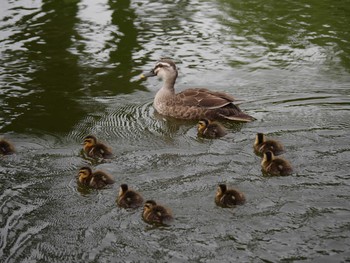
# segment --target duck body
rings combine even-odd
[[[174,85],[178,74],[177,71],[176,66],[172,60],[168,59],[161,59],[150,73],[147,73],[141,76],[146,77],[157,76],[163,79],[163,86],[156,94],[153,105],[157,112],[163,115],[181,119],[185,119],[192,120],[205,118],[208,119],[223,119],[236,121],[249,122],[255,119],[251,116],[243,112],[237,105],[233,104],[236,99],[232,96],[223,92],[210,91],[210,90],[203,88],[199,88],[187,89],[179,93],[175,93]]]
[[[122,184],[120,187],[119,195],[117,199],[117,203],[120,207],[127,208],[136,208],[142,206],[143,202],[143,200],[142,196],[138,193],[132,190],[128,189],[128,187],[126,184]]]
[[[162,206],[157,204],[154,200],[149,200],[145,202],[142,216],[145,222],[152,224],[160,224],[162,225],[171,223],[173,221],[173,217],[170,211],[166,208]]]
[[[261,155],[268,151],[272,152],[274,155],[278,155],[282,154],[285,150],[283,145],[278,141],[270,139],[268,141],[263,133],[257,133],[256,136],[254,144],[254,150],[256,154]]]
[[[286,160],[280,157],[275,157],[273,153],[268,151],[269,152],[264,153],[264,155],[261,163],[262,171],[267,174],[269,174],[275,176],[285,176],[291,174],[293,170],[291,164]]]
[[[102,158],[106,159],[114,157],[113,156],[111,149],[107,146],[105,144],[101,143],[98,142],[96,137],[91,135],[84,137],[83,148],[83,150],[85,154],[89,157],[94,158]]]
[[[245,198],[244,194],[237,190],[233,188],[228,189],[226,185],[221,183],[218,187],[217,192],[215,197],[215,201],[216,205],[217,205],[224,208],[231,208],[237,206],[235,205],[240,205],[244,204],[246,199]]]
[[[91,168],[87,167],[83,167],[79,169],[78,180],[80,184],[81,184],[92,188],[99,189],[103,188],[108,185],[113,184],[114,182],[113,178],[108,174],[102,171],[98,171],[92,172]]]
[[[11,143],[4,139],[0,139],[0,155],[9,155],[15,153],[15,149],[13,145]]]
[[[213,139],[213,138],[217,138],[225,136],[227,134],[226,130],[220,123],[216,122],[206,119],[201,119],[198,123],[197,129],[198,131],[198,135],[200,135],[200,136]]]

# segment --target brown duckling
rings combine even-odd
[[[11,143],[4,139],[0,139],[0,155],[9,155],[14,153],[15,152],[15,148],[14,147]]]
[[[154,200],[149,200],[145,202],[142,216],[145,222],[152,224],[169,224],[173,219],[173,217],[170,211],[166,208],[162,206],[157,204]]]
[[[292,173],[292,168],[290,163],[286,160],[280,157],[275,157],[273,153],[269,151],[265,153],[264,154],[261,164],[262,170],[263,172],[268,174],[277,176],[282,175],[287,175]]]
[[[241,205],[245,203],[245,198],[244,194],[237,190],[232,188],[228,189],[226,185],[224,184],[219,184],[216,194],[215,198],[215,202],[218,206],[222,207],[227,208],[235,207],[237,205]]]
[[[109,159],[107,158],[112,158],[113,156],[111,149],[109,147],[102,143],[98,142],[96,137],[91,135],[84,137],[83,148],[83,150],[88,157],[95,158],[104,158]]]
[[[225,136],[227,133],[225,128],[220,123],[206,119],[200,119],[198,123],[197,129],[200,136],[208,138],[217,138]]]
[[[117,199],[117,203],[120,207],[127,208],[136,208],[142,206],[143,202],[143,199],[141,195],[135,191],[129,189],[127,184],[121,184],[120,187],[119,194]]]
[[[0,139],[0,155],[9,155],[15,153],[15,147],[8,141],[4,139]]]
[[[274,155],[279,155],[283,153],[284,152],[284,148],[282,144],[278,141],[274,140],[271,139],[267,140],[265,134],[261,133],[257,133],[256,136],[254,144],[254,149],[255,153],[259,155],[263,155],[265,152],[270,151],[274,153]]]
[[[78,181],[83,185],[85,185],[96,189],[100,189],[106,186],[107,185],[115,183],[111,176],[106,173],[102,171],[98,171],[92,172],[91,168],[89,167],[83,167],[79,169],[78,177],[79,175]]]

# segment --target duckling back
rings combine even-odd
[[[97,171],[92,174],[92,177],[89,183],[89,186],[94,188],[99,189],[104,187],[110,184],[113,184],[114,182],[114,180],[107,174],[101,171]]]
[[[87,151],[88,156],[94,158],[101,158],[108,159],[113,157],[113,155],[111,149],[105,145],[100,143],[97,143],[97,144],[93,146],[89,149]]]

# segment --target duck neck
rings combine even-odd
[[[175,93],[174,85],[175,85],[176,78],[168,78],[170,79],[165,79],[163,83],[163,85],[161,89],[165,91],[165,90],[168,91],[173,94]]]
[[[175,85],[175,80],[171,79],[171,80],[168,79],[164,81],[162,86],[160,90],[157,93],[155,99],[157,101],[162,101],[170,98],[174,96],[175,94],[174,83]]]

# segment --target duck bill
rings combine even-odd
[[[156,76],[156,75],[153,70],[147,73],[141,74],[140,78],[143,79],[150,77],[152,77]]]

